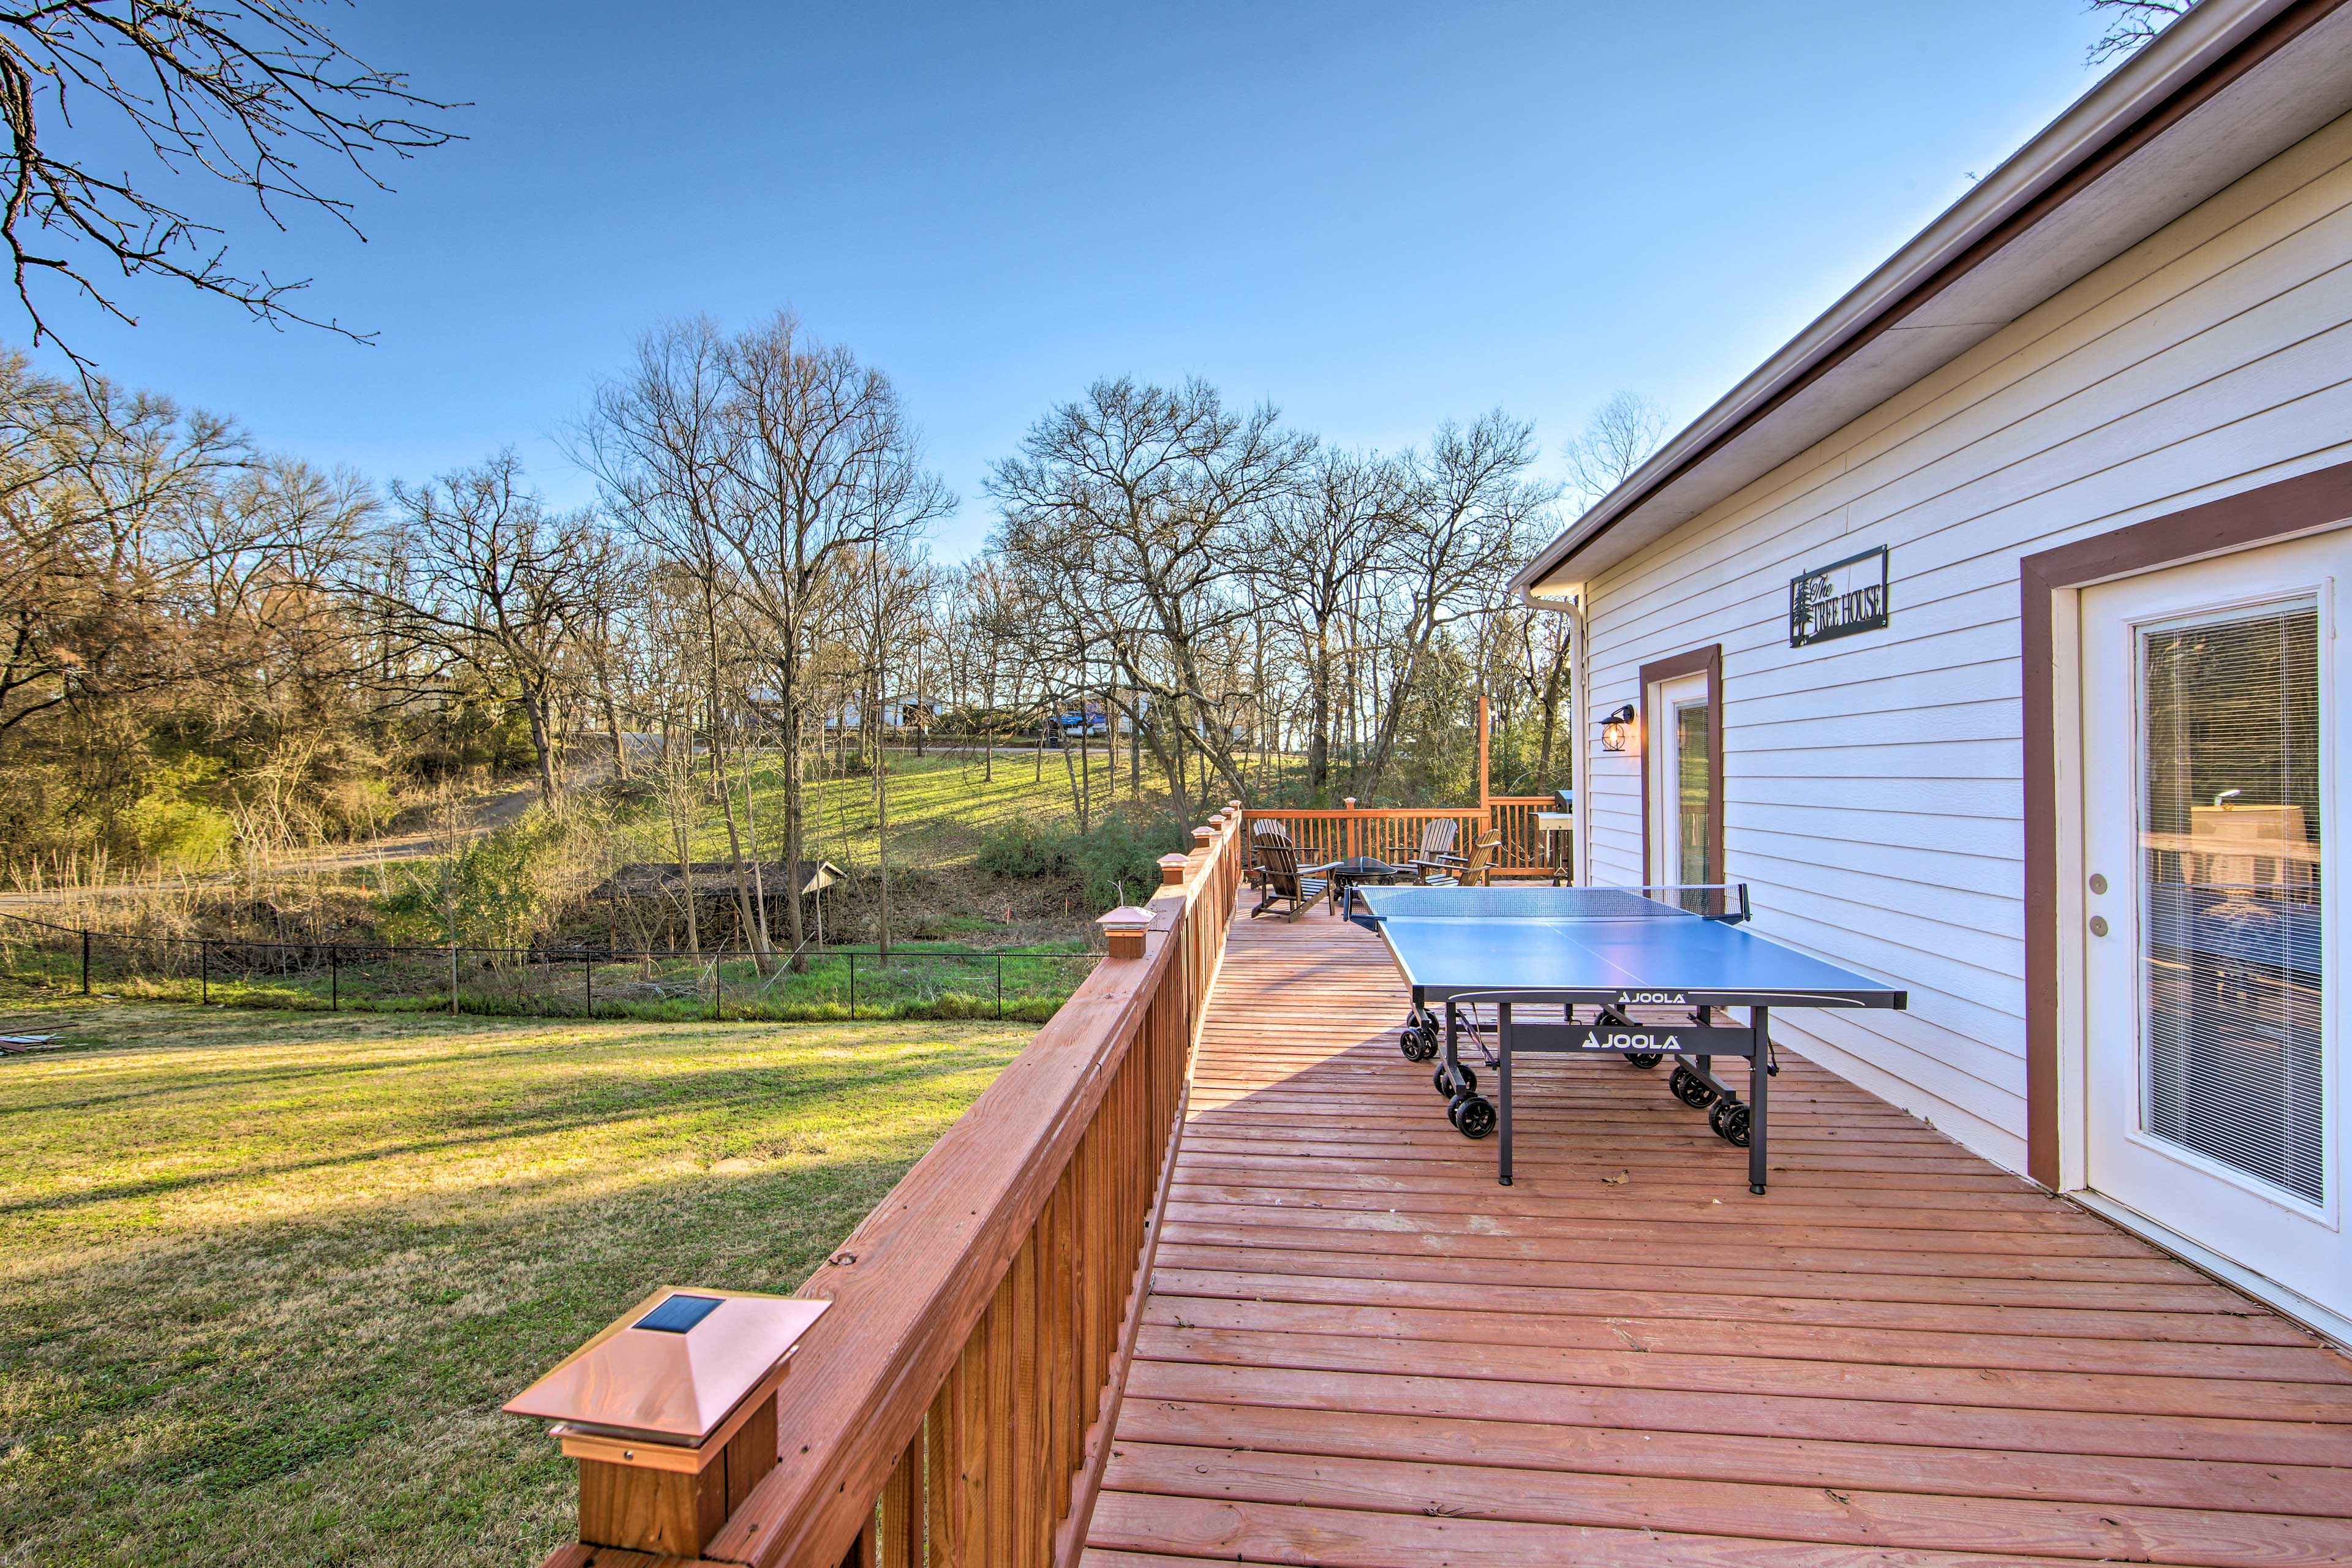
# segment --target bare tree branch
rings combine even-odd
[[[62,279],[107,313],[127,323],[136,321],[106,279],[167,278],[241,305],[257,321],[313,325],[365,342],[364,335],[297,310],[289,300],[309,283],[230,268],[224,231],[156,193],[155,184],[100,166],[94,149],[125,134],[148,146],[168,184],[193,172],[251,195],[270,225],[283,231],[289,209],[323,211],[358,236],[352,201],[302,166],[310,156],[379,190],[390,190],[374,165],[457,139],[428,118],[455,107],[412,91],[404,75],[366,65],[335,41],[317,15],[318,0],[56,0],[0,9],[0,116],[8,139],[0,152],[0,243],[36,345],[47,339],[87,372],[92,363],[61,340],[37,299],[37,279]]]

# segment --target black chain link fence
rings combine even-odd
[[[519,949],[150,937],[61,925],[0,913],[0,978],[20,992],[323,1011],[435,1011],[503,1016],[780,1020],[950,1018],[1048,1019],[1101,957],[1086,951],[956,949],[927,945],[810,950],[762,957],[745,952],[625,952],[596,947]]]

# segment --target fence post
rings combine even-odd
[[[847,954],[849,969],[848,982],[850,1017],[853,1022],[856,1020],[856,952],[853,948]]]
[[[200,1005],[208,1005],[208,970],[209,939],[200,942]]]
[[[340,950],[339,945],[331,945],[331,1011],[339,1012],[340,1005],[339,992],[339,970]]]
[[[1003,1017],[1003,957],[1000,952],[995,959],[996,1017],[1000,1022]]]
[[[90,995],[90,931],[86,928],[81,931],[81,993],[86,996]]]
[[[584,995],[587,1016],[593,1017],[593,961],[583,949],[583,961]]]
[[[459,1013],[458,994],[458,948],[453,943],[449,950],[449,969],[451,991],[450,1012],[453,1016]]]

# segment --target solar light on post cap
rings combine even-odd
[[[551,1420],[551,1433],[580,1465],[579,1532],[583,1544],[696,1558],[750,1490],[777,1462],[776,1394],[795,1343],[830,1303],[743,1292],[665,1288],[625,1313],[502,1408],[509,1414]]]
[[[1601,742],[1603,750],[1613,752],[1624,752],[1630,743],[1637,715],[1634,709],[1629,702],[1601,720]]]
[[[1145,955],[1145,936],[1154,918],[1148,910],[1124,905],[1102,915],[1097,921],[1106,933],[1108,958],[1113,959],[1139,959]]]

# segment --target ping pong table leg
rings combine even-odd
[[[1505,1002],[1498,1005],[1497,1050],[1499,1135],[1499,1184],[1506,1185],[1513,1184],[1512,1152],[1512,1091],[1511,1003]]]
[[[1769,1077],[1769,1008],[1756,1007],[1750,1009],[1752,1049],[1750,1079],[1749,1172],[1751,1193],[1761,1195],[1767,1191],[1767,1106]]]

